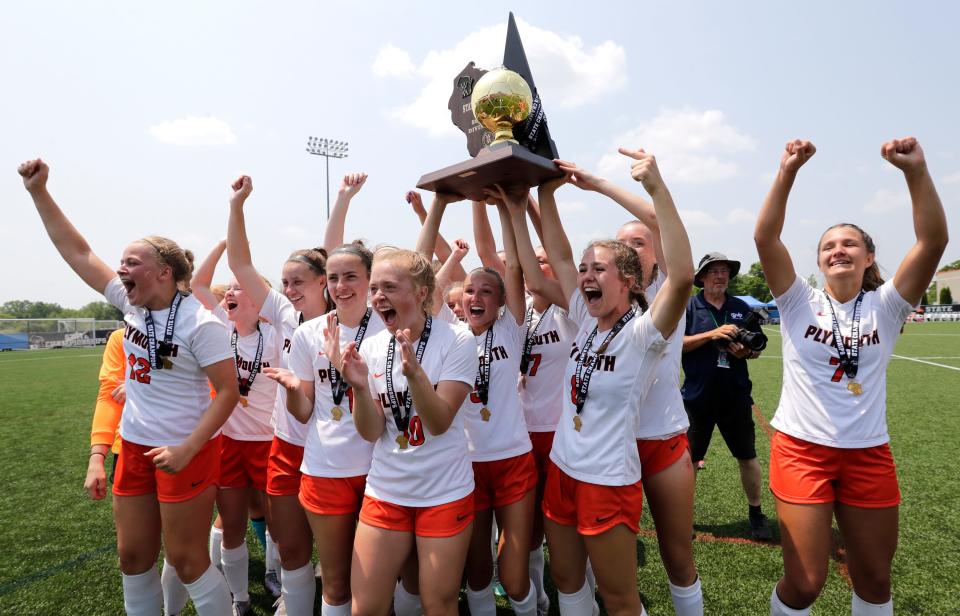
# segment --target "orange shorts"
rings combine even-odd
[[[556,432],[529,432],[529,436],[533,447],[532,452],[538,476],[541,482],[545,482],[547,471],[549,458],[555,433]]]
[[[474,496],[474,507],[475,511],[504,507],[520,501],[530,491],[536,488],[538,476],[532,452],[528,452],[517,456],[501,460],[482,462],[473,462],[473,468],[475,485]]]
[[[266,493],[271,496],[281,496],[298,495],[300,490],[301,474],[300,469],[305,448],[285,441],[275,436],[270,449],[267,468]]]
[[[638,439],[637,443],[643,478],[650,477],[668,468],[678,461],[689,448],[689,442],[685,432],[664,440],[648,439]]]
[[[237,440],[222,434],[221,439],[221,455],[219,484],[221,488],[244,488],[251,485],[257,490],[262,491],[266,489],[267,463],[273,441],[247,441]]]
[[[143,455],[155,447],[142,445],[128,441],[124,442],[120,452],[113,484],[113,494],[117,496],[137,496],[155,493],[158,501],[170,503],[183,502],[195,497],[212,485],[217,485],[220,465],[220,435],[206,442],[181,472],[173,474],[158,470],[151,460]]]
[[[771,490],[777,498],[789,503],[810,504],[837,502],[852,506],[866,508],[884,508],[896,506],[902,501],[896,475],[896,468],[888,443],[874,447],[849,449],[826,446],[805,441],[777,431],[771,442],[769,475]]]
[[[581,535],[598,535],[621,523],[625,525],[635,534],[639,533],[639,522],[642,510],[642,482],[638,480],[635,484],[622,486],[608,486],[579,481],[567,475],[553,463],[549,462],[547,482],[542,505],[545,516],[556,523],[567,526],[575,526]]]
[[[474,518],[473,493],[456,501],[429,507],[412,507],[397,505],[370,497],[364,496],[360,512],[360,521],[370,526],[401,532],[413,532],[416,536],[429,537],[449,537],[457,535],[472,524]]]
[[[359,513],[364,494],[366,475],[341,478],[318,477],[303,473],[300,486],[299,501],[307,511],[319,515],[344,515],[351,514],[355,515]]]

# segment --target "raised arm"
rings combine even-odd
[[[916,305],[921,299],[934,274],[948,242],[947,222],[941,202],[927,167],[923,151],[915,138],[909,137],[904,139],[888,141],[881,148],[881,156],[903,172],[911,196],[913,221],[916,242],[910,249],[895,273],[893,283],[899,294],[911,304]]]
[[[452,246],[446,241],[442,235],[438,231],[436,241],[434,247],[434,255],[440,262],[445,264],[453,251]],[[412,207],[419,219],[422,225],[425,221],[427,214],[426,210],[423,205],[422,199],[417,191],[409,191],[406,195],[406,200]],[[455,278],[462,279],[466,277],[466,273],[460,265],[459,269],[455,268],[452,273]]]
[[[250,176],[241,176],[231,186],[233,193],[230,199],[230,210],[226,243],[229,266],[236,279],[260,311],[269,293],[270,288],[253,265],[245,225],[245,219],[243,207],[253,188]]]
[[[559,179],[547,181],[538,188],[538,199],[543,229],[543,246],[547,254],[564,296],[568,301],[578,286],[578,268],[574,260],[571,247],[560,218],[554,195],[555,191],[569,180],[568,176]]]
[[[788,196],[801,166],[816,153],[816,148],[811,142],[797,139],[786,143],[778,172],[758,216],[754,234],[754,238],[763,271],[772,294],[776,297],[786,292],[797,278],[790,254],[781,239]]]
[[[557,161],[558,166],[564,171],[572,175],[570,183],[586,191],[596,192],[604,195],[618,204],[650,230],[653,240],[658,267],[666,274],[667,270],[660,239],[659,225],[654,206],[644,198],[586,170],[569,161]]]
[[[86,240],[63,213],[46,188],[50,168],[40,158],[22,163],[17,169],[23,180],[24,186],[31,196],[49,237],[65,261],[85,283],[99,293],[103,294],[108,283],[118,275],[93,252]]]
[[[505,305],[519,325],[524,323],[526,308],[523,273],[518,257],[516,240],[514,235],[506,200],[513,200],[517,206],[523,207],[527,200],[528,189],[524,189],[521,194],[506,194],[503,202],[497,205],[502,232],[504,250],[506,254],[506,272],[503,279],[506,291]]]
[[[694,270],[691,250],[687,233],[670,194],[661,176],[654,157],[640,149],[635,151],[619,148],[621,153],[633,159],[631,174],[634,179],[641,182],[653,201],[653,205],[659,224],[665,263],[670,272],[654,301],[650,309],[654,324],[665,338],[672,334],[685,311],[694,277]]]
[[[217,243],[197,269],[195,269],[191,280],[191,289],[193,294],[207,309],[212,311],[218,303],[216,298],[211,290],[212,282],[217,265],[223,254],[226,248],[226,240],[224,239]]]
[[[469,243],[461,239],[456,239],[452,245],[453,251],[450,257],[443,264],[436,274],[436,280],[433,301],[433,315],[438,314],[441,308],[443,300],[443,292],[454,282],[459,281],[463,281],[466,276],[458,277],[457,272],[463,270],[461,263],[463,259],[470,249]]]
[[[526,210],[529,218],[539,239],[540,245],[543,245],[543,231],[539,205],[536,200],[530,192],[527,193],[527,203]]]
[[[509,212],[510,221],[516,243],[517,257],[522,269],[523,276],[528,290],[533,293],[545,297],[549,302],[565,309],[568,308],[569,295],[565,297],[562,287],[556,280],[548,279],[543,272],[531,241],[525,215],[524,209],[508,199],[507,204]],[[527,209],[529,213],[529,204]]]
[[[368,177],[366,173],[351,173],[344,176],[332,211],[326,225],[323,246],[328,253],[344,243],[344,233],[346,216],[351,200],[360,190]]]
[[[472,211],[475,248],[483,266],[493,269],[499,273],[501,277],[505,276],[505,268],[497,252],[495,241],[486,211],[487,204],[483,202],[472,201]]]

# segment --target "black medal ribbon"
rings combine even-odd
[[[475,388],[483,406],[486,407],[488,402],[492,359],[493,325],[492,323],[485,334],[484,351],[481,359],[475,384]]]
[[[627,324],[635,315],[635,310],[632,306],[614,325],[597,350],[594,359],[589,362],[585,361],[590,351],[594,339],[599,330],[596,326],[586,340],[583,349],[580,353],[577,362],[574,377],[576,381],[576,395],[577,415],[581,414],[586,402],[590,381],[594,370],[598,362],[599,355],[605,351],[614,338]]]
[[[242,378],[240,372],[239,361],[240,357],[237,344],[238,340],[238,332],[234,326],[231,336],[231,344],[235,359],[235,367],[239,389],[241,396],[248,396],[255,378],[260,373],[263,348],[263,336],[258,321],[257,326],[258,341],[254,361],[247,378]]]
[[[854,305],[851,335],[851,346],[849,354],[844,344],[841,331],[831,299],[827,295],[827,299],[831,313],[834,342],[838,352],[840,364],[848,378],[853,379],[857,376],[859,363],[861,306],[865,291],[861,290]]]
[[[165,328],[163,340],[158,345],[154,323],[150,309],[146,309],[144,318],[148,342],[148,356],[151,367],[158,370],[163,368],[162,358],[170,356],[173,349],[172,343],[175,323],[178,310],[184,296],[177,291],[171,302]]]
[[[552,303],[547,309],[543,311],[537,324],[531,333],[530,328],[534,311],[532,306],[527,312],[525,320],[526,330],[526,336],[520,363],[520,374],[526,375],[535,338],[540,327],[546,319],[547,312],[553,308]]]
[[[392,372],[396,347],[396,339],[394,335],[389,342],[385,368],[385,379],[388,399],[397,429],[403,435],[408,428],[412,406],[412,396],[408,390],[405,398],[402,412],[394,389]],[[418,363],[422,363],[422,359],[432,328],[432,317],[428,315],[416,350],[416,358]]]
[[[338,370],[331,361],[329,371],[329,377],[333,401],[335,406],[339,406],[349,386],[341,376]],[[373,311],[368,307],[359,325],[355,338],[355,342],[358,350],[362,343]],[[337,321],[339,324],[339,317]]]

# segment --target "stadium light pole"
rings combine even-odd
[[[338,141],[325,138],[318,138],[309,135],[306,150],[309,154],[321,156],[325,157],[326,167],[326,199],[327,219],[329,219],[330,213],[330,203],[329,162],[330,158],[342,159],[348,156],[349,144],[345,141]]]

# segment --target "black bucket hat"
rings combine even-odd
[[[702,277],[706,272],[707,268],[712,264],[717,263],[726,263],[730,271],[729,279],[733,279],[738,273],[741,265],[739,261],[728,259],[724,254],[717,252],[712,252],[705,255],[700,261],[694,279],[694,285],[698,287],[703,287]]]

